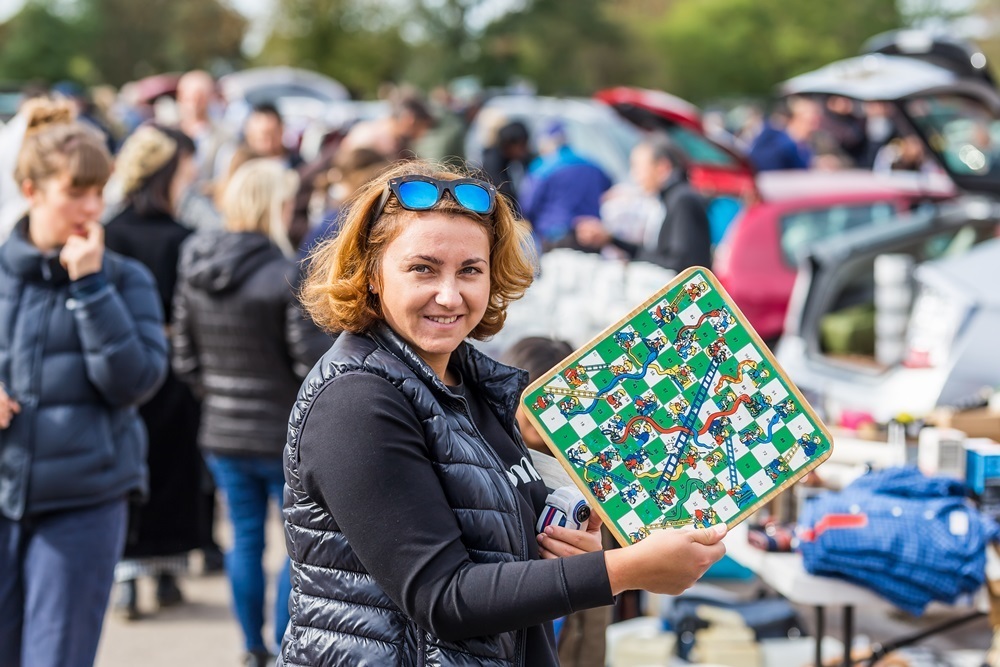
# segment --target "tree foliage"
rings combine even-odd
[[[500,13],[494,0],[277,0],[269,37],[255,63],[292,65],[317,70],[338,79],[359,96],[372,96],[383,81],[408,82],[427,87],[466,75],[478,76],[488,86],[526,79],[546,94],[588,94],[601,87],[626,84],[665,89],[699,103],[722,96],[766,95],[779,81],[834,60],[854,55],[868,36],[902,25],[896,0],[824,0],[816,2],[761,0],[511,0]],[[0,78],[82,79],[118,84],[147,74],[239,62],[246,21],[222,0],[30,0],[23,10],[0,29]],[[910,0],[931,8],[944,0]]]
[[[692,101],[701,102],[724,95],[767,95],[778,82],[838,59],[856,55],[864,41],[874,34],[898,27],[901,20],[894,0],[851,0],[799,3],[782,0],[677,0],[662,18],[651,25],[648,37],[651,49],[662,59],[664,81],[644,83],[669,90]]]
[[[34,80],[53,81],[73,79],[87,83],[109,83],[117,85],[153,73],[211,67],[220,60],[235,64],[241,61],[241,45],[247,21],[222,0],[79,0],[72,4],[50,0],[30,0],[19,13],[0,26],[0,78],[17,81]]]
[[[76,30],[72,22],[56,13],[52,3],[45,0],[30,0],[21,11],[0,27],[0,81],[47,81],[51,82],[73,78],[77,75],[93,70],[90,61],[83,61],[84,48],[87,43],[86,36]],[[80,72],[73,72],[74,65]]]
[[[277,65],[293,65],[318,71],[335,78],[356,94],[373,94],[380,83],[400,79],[411,48],[402,40],[398,23],[384,24],[385,19],[369,6],[349,0],[280,0],[271,33],[261,53],[256,60],[258,64]]]

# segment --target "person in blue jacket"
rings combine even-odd
[[[83,667],[93,664],[116,565],[125,540],[128,498],[144,495],[148,484],[145,463],[146,433],[136,407],[154,394],[166,375],[168,356],[161,301],[150,272],[137,262],[105,250],[99,218],[103,208],[102,190],[111,170],[111,161],[100,135],[40,102],[30,116],[15,175],[30,209],[0,249],[0,667]]]

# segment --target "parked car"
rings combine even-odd
[[[783,329],[788,303],[796,277],[799,255],[811,244],[861,227],[893,224],[902,216],[921,206],[953,196],[955,189],[948,178],[904,173],[877,175],[861,170],[822,172],[798,170],[760,173],[756,178],[757,196],[734,221],[716,251],[712,269],[762,338],[769,342],[776,342]]]
[[[878,53],[911,57],[931,63],[952,71],[959,76],[980,80],[992,86],[997,85],[990,71],[985,53],[976,45],[968,41],[959,39],[945,33],[919,29],[904,29],[891,31],[872,36],[862,47],[863,53]]]
[[[844,410],[862,411],[883,422],[902,413],[921,416],[936,406],[962,402],[1000,378],[1000,356],[990,338],[984,338],[983,322],[996,322],[996,312],[985,316],[982,306],[997,307],[990,277],[996,273],[979,269],[1000,266],[996,237],[1000,216],[1000,204],[989,200],[967,198],[940,205],[936,210],[921,212],[892,225],[870,226],[814,246],[803,261],[776,356],[801,390],[834,422]],[[884,254],[905,255],[918,267],[911,277],[916,281],[917,307],[908,309],[907,346],[897,363],[880,364],[869,347],[876,337],[875,259]],[[848,349],[831,350],[831,318],[837,318],[835,336],[847,342]],[[938,309],[927,309],[926,301],[943,292],[949,299],[938,299]]]
[[[725,136],[707,135],[699,108],[682,99],[661,91],[626,87],[618,87],[597,92],[594,98],[610,106],[629,122],[645,131],[658,131],[666,133],[686,155],[689,161],[689,176],[693,187],[711,198],[728,196],[738,199],[750,194],[754,188],[753,169],[748,157]]]
[[[919,415],[938,405],[963,403],[986,385],[994,386],[1000,374],[1000,354],[989,338],[995,317],[990,269],[1000,263],[996,238],[1000,217],[1000,95],[992,85],[913,58],[875,54],[838,62],[784,83],[786,94],[836,94],[862,101],[878,101],[891,105],[896,123],[921,141],[928,156],[951,178],[959,192],[953,200],[890,225],[871,226],[813,245],[802,258],[776,357],[798,385],[834,422],[845,409],[862,410],[883,421],[903,412]],[[877,256],[899,255],[899,267],[907,267],[901,286],[914,280],[917,297],[912,304],[900,289],[894,304],[875,307],[875,265]],[[902,314],[903,342],[897,359],[877,359],[872,352],[882,338],[879,315]]]
[[[264,103],[274,104],[281,114],[285,125],[285,144],[297,148],[306,129],[312,122],[323,117],[330,106],[350,99],[349,92],[341,83],[327,76],[311,71],[288,67],[262,67],[243,70],[223,76],[219,81],[220,89],[228,104],[225,121],[229,127],[242,127],[244,120],[254,106]]]
[[[23,96],[20,85],[14,84],[0,84],[0,127],[14,116],[20,106]]]

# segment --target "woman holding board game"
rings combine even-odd
[[[611,604],[616,593],[633,588],[676,594],[693,584],[724,553],[723,530],[659,531],[634,546],[602,553],[596,520],[584,532],[550,527],[537,536],[534,527],[548,492],[532,465],[514,422],[517,400],[525,385],[525,374],[485,357],[465,341],[490,337],[502,328],[507,305],[529,287],[534,271],[530,232],[490,184],[420,162],[408,162],[377,177],[357,194],[337,238],[313,253],[302,299],[313,320],[330,331],[344,332],[306,378],[291,416],[286,450],[285,531],[292,567],[291,617],[279,665],[558,665],[550,621],[575,610]]]

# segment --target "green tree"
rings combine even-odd
[[[211,67],[219,58],[234,64],[241,61],[241,45],[247,21],[223,0],[102,0],[81,0],[80,22],[91,37],[88,49],[105,81],[117,85],[153,73]]]
[[[483,39],[482,55],[477,65],[486,82],[493,84],[503,84],[515,77],[524,77],[536,84],[540,92],[552,94],[588,94],[599,88],[628,82],[636,76],[634,41],[625,28],[609,18],[609,4],[596,0],[580,0],[570,3],[559,0],[533,0],[521,11],[508,14],[486,28]]]
[[[90,61],[80,54],[85,53],[86,36],[80,32],[74,22],[57,13],[52,2],[48,0],[30,0],[19,12],[0,27],[0,80],[15,81],[38,80],[52,82],[60,80],[93,76],[93,67]]]
[[[835,60],[855,55],[867,37],[900,26],[901,20],[894,0],[851,0],[799,3],[782,0],[676,0],[660,21],[651,26],[646,38],[652,51],[661,59],[664,80],[643,82],[664,89],[696,102],[704,102],[721,96],[770,94],[777,83]]]
[[[221,59],[234,64],[241,61],[241,45],[247,21],[223,0],[144,0],[140,3],[129,0],[78,0],[72,4],[55,0],[30,0],[19,13],[0,26],[0,78],[18,81],[39,80],[50,82],[71,79],[90,84],[109,83],[117,85],[152,73],[210,67]]]
[[[349,0],[280,0],[270,35],[255,62],[262,65],[292,65],[316,70],[337,79],[357,95],[372,96],[381,82],[397,80],[404,69],[411,49],[400,35],[399,26],[371,7]]]

